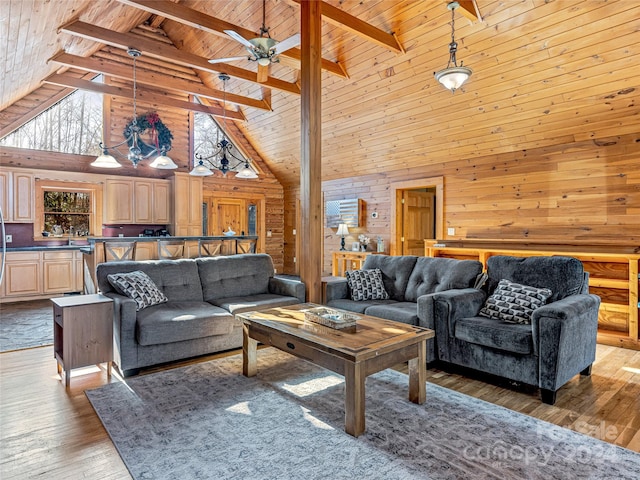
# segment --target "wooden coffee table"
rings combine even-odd
[[[305,320],[304,310],[319,306],[309,303],[236,314],[243,322],[243,374],[249,378],[257,373],[257,342],[274,347],[328,369],[345,377],[345,431],[356,437],[363,433],[365,428],[365,377],[405,361],[409,361],[409,401],[422,405],[426,398],[426,340],[435,336],[433,330],[360,314],[356,326],[348,330],[334,329]]]

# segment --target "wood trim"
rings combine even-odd
[[[167,106],[205,113],[218,117],[225,116],[230,119],[245,121],[246,119],[244,115],[241,111],[234,111],[228,110],[225,112],[222,108],[215,106],[208,106],[198,103],[194,103],[181,100],[164,95],[155,93],[137,88],[136,95],[137,100],[142,102],[155,103]],[[128,88],[104,84],[80,79],[66,75],[52,74],[43,81],[47,83],[81,89],[118,97],[128,98],[129,99],[133,98],[133,90]]]
[[[407,181],[395,182],[390,183],[391,215],[390,255],[398,255],[400,251],[398,247],[399,243],[398,237],[401,231],[399,210],[402,206],[400,202],[402,190],[406,190],[422,188],[436,188],[436,201],[435,238],[442,238],[444,231],[444,177],[440,176]]]
[[[139,67],[136,73],[136,83],[154,87],[160,85],[164,88],[186,94],[191,94],[203,97],[221,100],[225,98],[224,92],[219,90],[209,88],[200,83],[180,78],[160,75],[155,72],[147,71]],[[132,67],[91,57],[87,58],[66,53],[62,53],[53,57],[51,61],[67,66],[104,74],[116,78],[132,81]],[[269,103],[263,99],[256,99],[226,92],[226,101],[232,103],[270,111],[271,107]]]
[[[94,25],[79,21],[76,21],[60,28],[60,32],[125,49],[134,46],[142,51],[146,55],[172,63],[212,73],[226,73],[234,77],[261,85],[272,87],[288,93],[300,94],[300,89],[296,84],[287,82],[270,76],[265,82],[258,82],[257,73],[237,67],[223,63],[213,64],[209,63],[208,59],[175,48],[162,43],[129,33],[120,33]]]

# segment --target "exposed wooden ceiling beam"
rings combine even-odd
[[[255,38],[259,35],[255,32],[179,4],[166,0],[117,0],[121,3],[153,13],[183,24],[229,39],[229,36],[223,30],[232,30],[247,39]],[[349,78],[343,67],[337,63],[323,58],[322,61],[322,69],[340,77]],[[279,57],[286,57],[294,60],[299,63],[301,54],[299,48],[294,48],[280,54]],[[292,62],[282,62],[289,64]]]
[[[26,113],[9,124],[3,125],[0,129],[0,138],[1,138],[11,133],[27,123],[32,119],[75,91],[73,88],[65,88],[57,94],[43,102],[38,104],[37,107],[29,109]]]
[[[473,22],[478,21],[482,21],[482,19],[479,8],[477,4],[476,0],[457,0],[459,4],[460,8],[460,12],[467,18]]]
[[[165,88],[178,92],[221,100],[225,98],[225,92],[209,88],[200,83],[174,77],[170,77],[138,68],[136,74],[136,79],[139,84],[154,86],[161,85]],[[60,53],[52,58],[51,61],[70,67],[101,73],[125,80],[132,80],[132,68],[115,62],[110,62],[94,57],[87,58],[65,53]],[[264,100],[241,96],[226,92],[226,101],[232,103],[265,110],[271,110],[269,102]]]
[[[229,119],[246,121],[246,119],[241,111],[225,111],[219,107],[204,105],[181,100],[159,93],[155,93],[137,88],[136,95],[136,100],[148,103],[156,103],[162,105],[209,114],[218,117],[225,117]],[[77,78],[67,75],[53,74],[46,78],[43,82],[57,85],[96,92],[99,93],[131,99],[133,98],[133,90],[127,88],[109,85]]]
[[[207,59],[143,37],[129,33],[120,33],[94,25],[79,21],[60,27],[59,32],[65,33],[125,49],[133,46],[146,55],[169,62],[212,73],[226,73],[231,76],[265,86],[278,89],[289,93],[300,94],[300,90],[297,85],[270,76],[265,82],[257,82],[257,73],[226,64],[210,64]]]
[[[397,53],[405,53],[404,50],[394,33],[389,34],[380,29],[369,24],[348,13],[325,2],[321,2],[321,12],[326,21],[360,36]],[[304,0],[288,0],[299,4]]]

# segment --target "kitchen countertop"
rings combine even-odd
[[[5,252],[37,251],[42,251],[65,250],[80,250],[83,248],[89,248],[89,245],[85,244],[80,245],[57,245],[59,246],[46,245],[15,247],[7,247]]]

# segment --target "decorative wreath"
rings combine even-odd
[[[127,141],[129,147],[132,147],[134,138],[133,134],[134,128],[134,124],[140,134],[144,134],[148,130],[150,130],[151,137],[153,144],[149,145],[139,138],[138,146],[143,156],[151,154],[154,150],[159,152],[163,149],[168,152],[171,148],[173,136],[171,132],[160,119],[156,112],[151,112],[146,114],[138,116],[135,120],[131,120],[124,128],[123,134]]]

